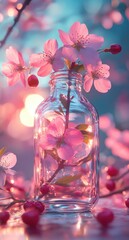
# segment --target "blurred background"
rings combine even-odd
[[[68,32],[70,27],[76,20],[87,25],[90,33],[94,33],[103,36],[105,40],[103,48],[107,48],[112,44],[116,43],[122,45],[122,52],[116,56],[109,53],[102,54],[102,58],[103,62],[109,64],[111,68],[111,73],[110,78],[112,85],[112,89],[106,94],[100,94],[93,89],[86,96],[96,108],[100,116],[101,130],[100,136],[101,156],[105,156],[111,159],[111,155],[129,161],[129,72],[129,0],[61,0],[33,0],[23,12],[19,21],[4,45],[0,50],[0,68],[2,63],[6,61],[5,54],[5,49],[11,45],[23,53],[24,58],[27,62],[31,53],[42,52],[44,42],[48,39],[55,38],[60,42],[58,34],[58,28]],[[31,179],[33,175],[33,163],[34,159],[33,138],[33,118],[35,109],[40,102],[48,96],[49,92],[48,84],[49,78],[39,78],[40,83],[38,88],[31,89],[30,87],[25,88],[19,83],[12,87],[8,87],[6,79],[2,74],[0,70],[0,148],[5,146],[7,150],[16,154],[18,159],[15,169],[27,179]],[[17,14],[17,10],[20,10],[24,1],[20,0],[0,0],[0,41],[3,39],[8,29],[13,23],[13,21]],[[108,137],[106,131],[110,125],[114,126],[114,131]],[[112,146],[118,146],[117,150],[113,149]],[[118,137],[113,140],[114,136]]]

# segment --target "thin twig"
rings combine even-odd
[[[104,195],[101,195],[100,198],[104,198],[109,197],[115,194],[119,194],[123,192],[124,191],[129,190],[129,186],[127,186],[123,188],[109,193]]]
[[[69,121],[69,117],[70,105],[71,99],[70,101],[71,87],[71,76],[70,75],[73,68],[75,64],[75,62],[72,62],[71,66],[68,73],[68,87],[67,98],[67,102],[66,115],[65,130],[68,128]]]
[[[47,182],[51,182],[61,169],[63,169],[64,165],[64,160],[63,160],[59,163],[58,167],[54,173],[51,177]]]
[[[129,169],[127,170],[120,175],[116,177],[114,177],[111,179],[115,181],[119,180],[129,173]]]
[[[5,204],[0,204],[0,207],[5,207],[3,208],[8,209],[14,205],[18,203],[21,204],[19,203],[24,203],[26,201],[24,200],[16,200],[9,203]]]
[[[8,38],[13,30],[15,26],[18,22],[22,13],[27,6],[29,5],[32,0],[25,0],[23,4],[21,9],[19,10],[17,9],[18,12],[15,18],[14,17],[14,22],[8,29],[4,37],[0,42],[0,48],[2,48],[6,42]]]
[[[69,128],[68,127],[69,119],[69,115],[70,101],[70,91],[71,93],[70,85],[70,79],[68,79],[68,88],[67,99],[67,103],[66,116],[65,129]]]

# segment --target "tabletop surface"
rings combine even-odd
[[[60,214],[50,213],[42,215],[38,227],[34,229],[31,229],[22,224],[18,218],[15,219],[15,221],[13,220],[7,225],[0,228],[0,240],[37,240],[41,239],[50,240],[55,240],[59,239],[64,240],[81,240],[85,239],[92,240],[110,240],[114,239],[121,240],[129,240],[129,213],[125,207],[119,207],[114,204],[111,199],[104,199],[99,202],[92,213],[73,213],[65,214],[67,213]],[[108,228],[103,228],[96,220],[94,216],[95,212],[102,208],[100,207],[106,207],[111,208],[115,215],[115,219]]]

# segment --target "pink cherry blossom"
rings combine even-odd
[[[10,46],[7,50],[6,48],[6,56],[8,60],[8,62],[3,64],[2,67],[2,72],[7,78],[8,83],[10,86],[15,84],[16,83],[20,80],[22,82],[25,87],[26,85],[26,80],[25,71],[28,69],[25,67],[25,63],[24,61],[21,53],[14,48],[15,47]]]
[[[61,58],[60,50],[58,48],[58,44],[56,40],[55,39],[51,39],[51,40],[46,41],[44,45],[44,52],[42,53],[36,54],[32,54],[30,58],[30,65],[34,67],[39,67],[38,74],[40,76],[46,76],[50,74],[52,70],[57,71],[60,69],[62,69],[64,67],[64,63],[62,59]]]
[[[56,118],[52,120],[46,129],[46,130],[45,134],[42,135],[40,141],[40,146],[45,150],[51,150],[54,148],[56,148],[58,156],[62,159],[66,160],[70,160],[74,155],[76,151],[76,147],[83,143],[83,136],[81,132],[77,129],[73,128],[67,128],[65,131],[65,125],[64,120],[60,117],[56,117]]]
[[[118,156],[120,158],[128,161],[129,159],[129,130],[120,131],[120,130],[114,127],[107,131],[107,139],[106,137],[105,143],[106,147],[110,149],[111,150],[113,155]]]
[[[69,33],[67,33],[61,30],[59,30],[60,39],[61,39],[64,45],[63,49],[62,50],[62,55],[67,59],[73,62],[74,61],[75,61],[79,58],[83,63],[83,64],[87,66],[89,64],[95,65],[100,61],[98,53],[96,50],[101,47],[102,44],[104,40],[103,37],[98,36],[94,34],[88,34],[88,30],[85,24],[81,24],[80,22],[75,22],[71,27],[69,31]]]
[[[9,154],[4,154],[0,159],[0,187],[3,187],[5,183],[6,177],[7,172],[9,174],[14,174],[14,171],[10,168],[13,168],[15,165],[17,161],[17,159],[16,155],[12,153],[7,153]]]
[[[94,84],[95,89],[100,92],[103,93],[109,92],[108,91],[111,87],[111,82],[107,79],[109,76],[110,75],[109,70],[110,67],[109,66],[105,64],[99,63],[100,64],[96,66],[88,65],[87,68],[87,73],[84,78],[84,89],[87,93],[88,92],[90,91],[93,84]]]

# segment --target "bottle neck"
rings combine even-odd
[[[69,95],[73,95],[77,94],[77,95],[81,93],[82,85],[82,75],[78,73],[68,71],[64,70],[65,71],[55,72],[51,74],[51,79],[49,83],[50,85],[50,95],[53,96],[53,94],[56,98],[62,94],[67,95],[67,94],[69,90],[71,94]]]

